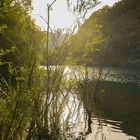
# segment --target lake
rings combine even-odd
[[[109,68],[105,68],[100,71],[98,68],[88,68],[87,82],[87,86],[83,93],[79,93],[76,100],[77,110],[72,110],[74,111],[81,112],[76,116],[75,114],[74,119],[78,116],[78,123],[74,122],[76,124],[72,130],[75,135],[75,139],[80,140],[136,140],[140,140],[140,70],[123,69]],[[71,67],[66,67],[65,70],[69,79],[71,78],[84,79],[85,75],[84,70],[82,72],[81,68]],[[98,77],[99,73],[102,73],[99,90],[100,94],[98,94],[98,101],[95,101],[92,95],[92,85],[95,83],[92,83],[92,77]],[[76,101],[74,96],[74,99],[71,95],[71,104]]]

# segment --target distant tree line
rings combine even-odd
[[[83,25],[80,26],[79,30],[75,35],[71,36],[67,42],[67,63],[92,65],[100,65],[120,67],[127,67],[136,68],[140,67],[140,39],[139,41],[140,35],[140,1],[138,0],[123,0],[113,5],[115,6],[111,7],[106,6],[100,10],[99,10],[91,15],[89,19],[86,20]]]

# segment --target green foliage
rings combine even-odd
[[[76,64],[81,64],[85,63],[88,65],[100,65],[126,67],[126,66],[131,67],[139,67],[140,57],[140,49],[139,45],[140,43],[139,39],[140,29],[139,25],[140,19],[140,14],[139,10],[140,6],[140,2],[137,0],[122,0],[114,5],[113,7],[109,7],[105,6],[104,8],[93,13],[90,18],[86,20],[84,24],[82,25],[77,33],[71,37],[67,43],[68,56],[69,60],[74,60],[72,61]],[[84,57],[87,56],[88,60]]]
[[[20,5],[22,1],[18,5],[14,5],[5,11],[6,10],[2,8],[2,12],[0,14],[0,61],[1,63],[0,68],[0,72],[2,76],[8,80],[9,78],[9,73],[8,71],[9,63],[13,65],[15,67],[26,66],[30,67],[30,66],[36,58],[37,62],[41,61],[42,58],[41,53],[41,48],[44,44],[45,36],[40,30],[34,23],[26,10],[23,9]],[[27,1],[23,1],[24,4],[24,2],[28,2]],[[3,4],[6,5],[7,3]]]
[[[13,5],[8,5],[8,1],[2,1],[1,5],[0,22],[0,115],[0,140],[15,140],[24,139],[29,140],[33,138],[42,139],[49,139],[56,140],[61,139],[65,137],[65,128],[69,129],[68,122],[73,114],[69,114],[63,118],[64,110],[65,106],[71,110],[67,102],[69,99],[69,95],[71,87],[66,84],[67,81],[63,75],[64,73],[64,67],[51,67],[50,64],[62,64],[62,62],[59,62],[61,53],[59,53],[52,49],[49,49],[47,53],[44,44],[45,46],[46,37],[45,33],[41,32],[39,28],[35,25],[31,18],[28,14],[28,6],[27,8],[23,6],[24,1],[16,1],[17,3]],[[42,63],[46,66],[40,67],[41,63]],[[57,53],[56,57],[52,55]]]
[[[2,0],[0,3],[0,115],[0,139],[3,140],[13,139],[17,140],[21,138],[25,138],[25,130],[30,121],[32,117],[35,106],[36,99],[37,99],[40,93],[40,88],[42,88],[42,84],[41,80],[43,75],[39,68],[39,65],[43,58],[42,54],[42,47],[44,44],[45,38],[45,34],[41,32],[39,28],[36,26],[31,18],[28,14],[30,7],[30,0],[13,1],[9,0]]]
[[[105,7],[92,15],[81,27],[78,33],[70,37],[67,42],[60,47],[53,49],[49,48],[47,53],[43,50],[45,50],[44,44],[46,40],[45,35],[34,23],[28,13],[30,9],[31,0],[22,0],[18,1],[12,0],[1,0],[0,3],[0,140],[15,140],[24,139],[29,140],[33,138],[38,139],[50,139],[52,140],[65,139],[65,132],[70,130],[70,123],[72,117],[76,115],[72,112],[73,106],[76,106],[74,98],[72,102],[72,94],[74,94],[74,88],[78,85],[74,84],[81,81],[68,80],[63,66],[49,66],[52,64],[62,65],[66,57],[69,64],[80,64],[84,66],[84,72],[85,81],[87,82],[88,74],[87,65],[98,64],[105,64],[106,60],[112,61],[108,59],[110,51],[112,53],[114,49],[117,54],[116,47],[119,43],[121,45],[118,52],[122,52],[122,46],[130,48],[134,45],[137,49],[138,40],[139,36],[137,28],[135,30],[132,25],[137,25],[134,27],[139,27],[136,21],[136,16],[139,21],[139,5],[137,6],[135,2],[131,3],[125,0],[112,8]],[[99,83],[102,77],[102,70],[99,70],[99,75],[96,86],[91,82],[93,86],[91,89],[86,86],[90,84],[86,83],[84,89],[82,83],[77,88],[86,94],[85,90],[89,89],[90,93],[93,87],[95,87],[94,91],[95,99],[98,92]],[[129,20],[130,22],[124,27],[125,20],[130,16],[135,17],[133,21]],[[124,21],[120,23],[120,17],[123,17]],[[128,52],[126,51],[124,56],[128,57]],[[112,58],[119,59],[114,54]],[[65,108],[68,110],[66,115],[64,111]],[[126,40],[130,43],[132,45],[127,45]],[[39,67],[42,62],[45,66]],[[135,6],[135,14],[132,12]],[[127,29],[132,33],[128,34]],[[125,9],[129,9],[127,14]],[[119,26],[114,26],[119,22]],[[134,58],[137,59],[138,56]],[[69,103],[70,100],[71,106]]]

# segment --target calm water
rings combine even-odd
[[[82,118],[78,120],[80,120],[76,125],[73,130],[73,132],[77,138],[78,139],[85,140],[83,139],[90,140],[139,140],[140,138],[140,74],[139,70],[134,70],[116,69],[110,68],[112,69],[104,69],[103,72],[103,80],[100,86],[101,91],[104,91],[99,94],[99,101],[95,102],[89,92],[85,93],[84,93],[78,96],[77,105],[78,106],[80,106],[80,115],[78,115]],[[75,77],[84,78],[83,73],[85,73],[74,69],[66,68],[65,72],[66,72],[70,73],[68,77],[68,78]],[[96,68],[89,68],[89,74],[88,76],[89,80],[92,76],[96,77],[98,77],[98,69]],[[107,75],[105,79],[104,80],[104,75]],[[73,102],[72,96],[71,98],[71,102]],[[90,83],[88,84],[89,88],[90,88]]]

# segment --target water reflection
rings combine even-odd
[[[83,101],[82,102],[80,110],[82,118],[78,124],[74,126],[73,132],[75,135],[75,140],[136,140],[140,139],[140,125],[139,127],[140,119],[140,87],[137,83],[138,77],[135,82],[133,77],[133,82],[129,81],[121,82],[115,80],[111,80],[101,81],[100,86],[100,90],[97,90],[96,92],[101,92],[100,93],[97,100],[95,100],[93,91],[95,92],[95,86],[97,82],[91,80],[85,81],[87,82],[83,87],[83,83],[79,83],[79,86],[77,90],[77,94],[78,96],[79,102]],[[123,74],[125,75],[122,79],[129,76],[132,77],[131,75]],[[112,73],[109,75],[112,75],[113,71]]]
[[[123,83],[134,83],[138,85],[140,85],[140,70],[128,69],[112,68],[107,68],[109,67],[105,68],[106,67],[102,68],[102,77],[103,75],[102,79],[105,79],[107,81],[111,81]],[[68,67],[68,65],[65,69],[65,73],[69,73],[68,76],[68,78],[73,78],[71,77],[75,78],[75,76],[81,79],[84,79],[85,73],[85,69],[82,67],[73,67],[75,66]],[[93,77],[96,78],[97,78],[99,73],[99,68],[97,67],[88,67],[88,75],[89,77],[87,78],[92,79]]]
[[[122,122],[114,121],[112,123],[112,120],[106,120],[102,119],[99,121],[101,121],[100,123],[102,124],[99,124],[98,118],[94,118],[93,120],[92,118],[92,128],[93,130],[91,134],[87,136],[87,138],[85,139],[90,140],[131,140],[129,139],[134,140],[136,140],[136,138],[132,136],[128,136],[126,133],[125,134],[121,128]]]
[[[140,120],[140,100],[139,102],[140,97],[139,93],[140,89],[139,87],[135,85],[125,84],[119,83],[121,84],[115,83],[109,83],[103,82],[102,84],[102,88],[106,91],[105,93],[100,95],[99,100],[95,102],[93,98],[82,95],[81,100],[82,98],[83,102],[86,112],[87,117],[86,118],[86,128],[87,128],[85,132],[86,136],[86,140],[135,140],[140,138],[140,128],[139,124]],[[88,92],[84,93],[87,94]]]
[[[96,68],[92,69],[93,68],[88,68],[88,74],[80,68],[71,68],[67,67],[64,72],[64,75],[67,77],[66,80],[71,80],[72,84],[71,88],[67,88],[67,90],[62,92],[61,94],[59,103],[63,109],[61,118],[63,125],[63,130],[67,132],[67,140],[136,140],[140,140],[140,92],[140,76],[139,72],[135,71],[122,70],[116,69],[110,71],[109,69],[105,69],[102,71]],[[73,79],[76,79],[76,87],[73,86]],[[65,103],[61,103],[63,98]],[[71,92],[68,90],[72,88]],[[55,99],[58,100],[58,97]]]

